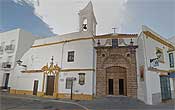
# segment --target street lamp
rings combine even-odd
[[[22,62],[24,61],[18,60],[16,61],[18,65],[26,68],[28,66],[26,65],[22,65]]]
[[[16,61],[19,66],[20,66],[23,61],[19,60]]]
[[[131,39],[129,47],[131,55],[132,54],[133,54],[137,51],[135,49],[133,40]]]

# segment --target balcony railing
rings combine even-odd
[[[10,62],[3,62],[1,66],[2,66],[3,69],[10,69],[12,67],[12,63]]]
[[[5,50],[7,53],[13,53],[15,49],[15,45],[11,44],[10,45],[6,45]]]
[[[3,53],[4,49],[3,51],[3,46],[0,46],[0,54],[4,54]]]

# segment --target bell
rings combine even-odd
[[[83,24],[83,29],[87,30],[87,24]]]

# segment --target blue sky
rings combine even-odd
[[[34,7],[31,5],[25,2],[21,2],[21,4],[17,3],[12,0],[0,0],[0,31],[2,32],[7,31],[13,29],[20,28],[30,32],[34,34],[34,35],[43,36],[50,36],[54,35],[51,28],[48,25],[48,24],[43,21],[42,20],[42,19],[35,15],[34,11]]]
[[[35,35],[47,37],[48,36],[52,36],[56,34],[63,34],[78,31],[78,11],[84,7],[85,7],[89,0],[0,0],[0,30],[1,32],[9,30],[16,28],[21,28],[28,31],[33,33]],[[168,38],[175,36],[175,0],[91,0],[93,4],[94,8],[95,15],[98,23],[97,28],[97,34],[105,34],[113,32],[112,27],[117,27],[117,33],[137,33],[141,30],[141,25],[146,25],[151,28],[162,36]]]
[[[154,2],[153,2],[154,0],[152,2],[148,2],[140,0],[140,2],[136,1],[137,2],[128,2],[127,8],[128,12],[129,13],[130,13],[133,19],[133,22],[127,23],[126,21],[125,27],[127,24],[131,24],[126,28],[126,31],[135,31],[135,27],[136,29],[138,25],[142,24],[146,25],[150,27],[155,31],[159,33],[161,35],[165,37],[170,37],[175,36],[175,0],[166,0],[158,2],[158,0]]]

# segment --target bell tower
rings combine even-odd
[[[86,7],[84,9],[80,10],[79,15],[79,31],[82,32],[89,32],[93,34],[94,35],[96,35],[96,26],[97,24],[96,19],[94,15],[92,2],[90,1]]]

